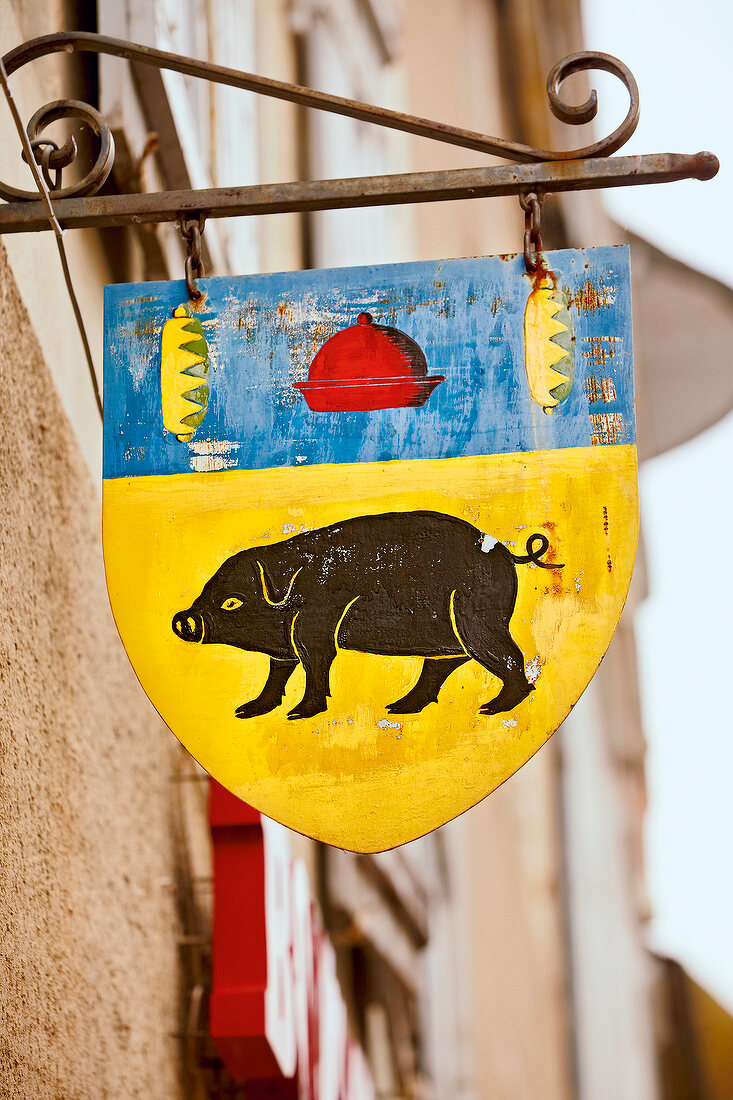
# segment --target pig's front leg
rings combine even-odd
[[[282,701],[287,683],[294,670],[298,665],[298,660],[280,660],[271,658],[267,680],[259,695],[254,699],[238,707],[235,711],[236,718],[245,719],[263,715],[277,708]]]
[[[336,654],[335,634],[338,620],[331,624],[327,615],[322,618],[309,617],[307,610],[296,613],[291,628],[291,636],[294,649],[304,668],[306,677],[305,691],[300,703],[287,714],[290,720],[310,717],[327,710],[327,699],[330,695],[329,672]]]

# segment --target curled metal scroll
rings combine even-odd
[[[638,124],[640,112],[638,85],[630,69],[614,56],[598,52],[585,51],[569,55],[554,66],[547,78],[547,94],[551,110],[557,119],[568,124],[578,125],[592,121],[597,115],[598,99],[596,89],[591,90],[587,100],[582,105],[569,105],[561,98],[559,90],[565,79],[580,71],[599,70],[607,72],[621,80],[629,95],[629,109],[622,123],[608,136],[582,149],[563,154],[553,154],[546,159],[576,159],[608,156],[623,146],[634,133]]]
[[[39,108],[28,123],[27,130],[36,161],[41,167],[47,184],[54,198],[91,195],[97,192],[109,176],[114,162],[114,141],[108,125],[101,115],[92,106],[76,100],[58,100]],[[71,135],[60,148],[56,142],[40,136],[46,127],[57,121],[68,118],[79,120],[90,128],[97,136],[99,149],[94,163],[81,179],[65,187],[61,185],[61,171],[77,158],[77,142]],[[38,189],[24,190],[0,181],[0,197],[10,202],[38,200]],[[55,171],[55,179],[50,175]]]
[[[632,136],[639,119],[639,94],[634,76],[622,62],[608,54],[588,51],[570,55],[555,66],[549,76],[547,88],[551,110],[560,121],[576,125],[591,121],[597,113],[597,95],[594,89],[585,103],[574,107],[560,97],[560,86],[567,77],[582,70],[601,69],[619,78],[629,94],[630,104],[625,120],[608,137],[574,150],[546,150],[513,142],[294,85],[90,32],[64,32],[33,39],[5,55],[4,62],[8,75],[37,58],[51,53],[83,51],[116,56],[136,63],[174,71],[375,124],[519,162],[564,161],[606,156],[618,150]],[[38,142],[40,130],[51,121],[62,117],[80,117],[93,127],[101,142],[96,162],[79,183],[54,189],[54,197],[90,195],[100,188],[111,171],[114,148],[109,128],[93,107],[74,101],[59,101],[39,110],[29,124],[32,140]],[[74,152],[68,143],[61,149],[36,145],[36,157],[49,178],[53,169],[58,183],[61,168],[73,158]],[[36,192],[23,191],[0,182],[0,196],[11,201],[36,199]]]

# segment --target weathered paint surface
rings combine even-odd
[[[587,376],[601,373],[585,354],[578,355],[573,389],[562,403],[563,416],[544,416],[535,401],[527,401],[523,317],[535,281],[524,274],[522,258],[507,260],[493,258],[343,269],[205,280],[206,301],[198,311],[212,364],[208,410],[194,440],[230,445],[228,468],[246,469],[494,454],[591,445],[594,430],[588,418]],[[141,286],[108,286],[105,299],[106,359],[105,477],[185,473],[194,470],[194,451],[163,430],[157,381],[162,327],[186,296],[182,282],[145,284],[145,300],[140,302]],[[445,376],[424,407],[313,414],[293,383],[306,383],[313,360],[328,339],[355,323],[362,312],[407,334],[425,352],[428,374]],[[620,413],[624,427],[619,443],[635,443],[633,392],[628,382],[631,359],[630,294],[626,248],[554,252],[550,258],[558,295],[567,299],[577,346],[584,350],[598,345],[587,342],[616,336],[615,353],[601,372],[617,387],[617,398],[603,410]]]
[[[181,284],[157,284],[108,288],[106,307],[104,539],[109,592],[121,636],[142,684],[172,730],[220,782],[264,813],[321,840],[356,850],[379,850],[415,838],[478,802],[523,764],[559,726],[595,671],[616,626],[631,575],[636,545],[637,509],[628,259],[626,248],[549,254],[553,284],[537,288],[518,260],[484,259],[204,281],[208,297],[199,316],[211,358],[209,409],[191,442],[166,429],[161,415],[160,336],[180,299]],[[313,411],[298,388],[325,343],[367,313],[425,370],[445,377],[421,407],[354,409]],[[409,374],[367,357],[359,361],[358,384],[366,391],[393,377],[403,385]]]

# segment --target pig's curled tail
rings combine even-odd
[[[532,563],[542,568],[551,569],[562,569],[565,565],[555,562],[545,562],[541,560],[550,547],[550,543],[548,539],[544,534],[538,533],[534,533],[527,539],[526,548],[526,555],[516,555],[510,552],[510,555],[515,563],[520,564]]]

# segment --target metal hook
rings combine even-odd
[[[525,213],[525,225],[523,250],[526,271],[530,274],[536,272],[538,266],[537,255],[543,248],[541,230],[541,207],[544,196],[535,192],[529,192],[520,196],[520,203]]]
[[[204,267],[201,257],[201,237],[204,227],[204,215],[200,214],[196,217],[189,217],[179,223],[181,234],[186,244],[185,277],[187,291],[191,299],[198,300],[203,297],[203,292],[196,283],[195,278],[202,278],[204,274]]]
[[[77,152],[77,144],[72,135],[61,149],[56,142],[50,139],[36,138],[30,142],[36,162],[40,166],[49,192],[58,191],[61,187],[61,175],[63,168],[72,162]],[[26,153],[22,152],[22,160],[27,161]],[[51,178],[51,171],[55,171],[55,179]]]

